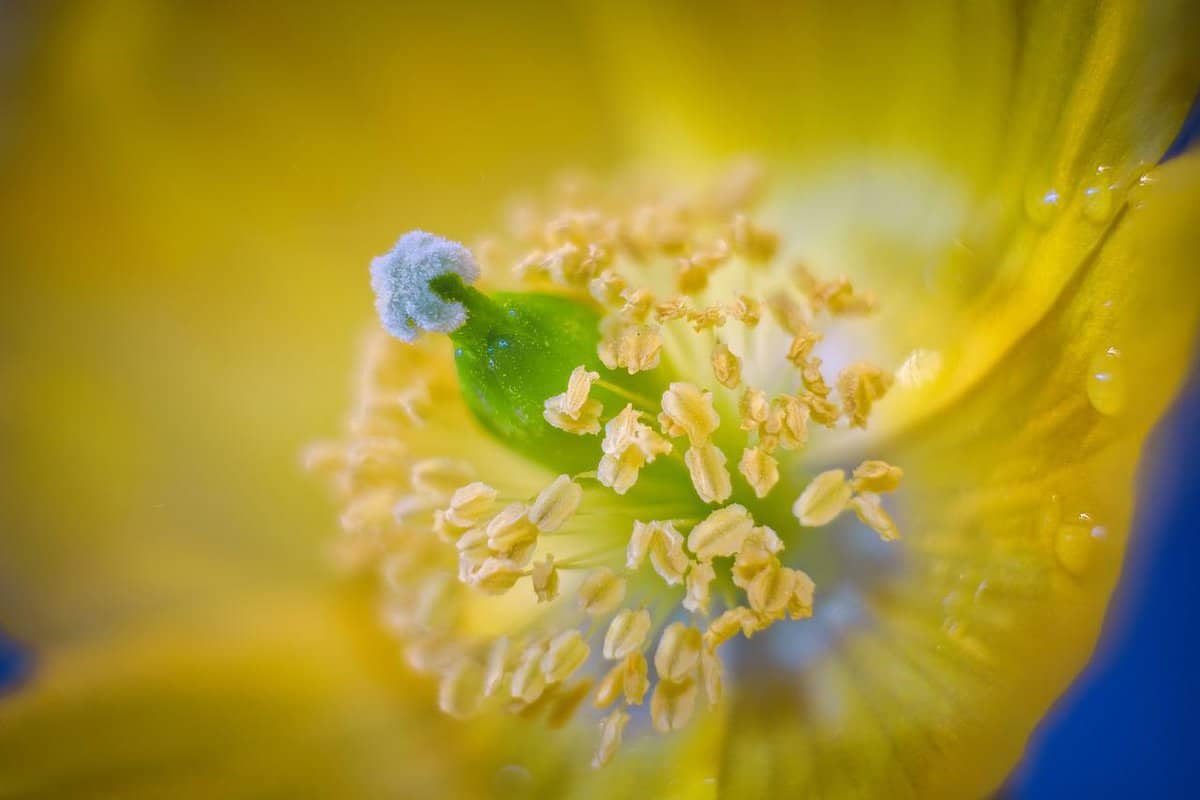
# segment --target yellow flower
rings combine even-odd
[[[466,251],[432,238],[399,249],[413,269],[382,263],[377,281],[390,331],[370,337],[345,437],[308,451],[309,465],[329,478],[340,507],[339,557],[364,573],[335,591],[308,579],[275,591],[214,593],[136,634],[126,629],[95,650],[78,641],[49,651],[42,675],[0,707],[0,789],[26,795],[79,791],[589,797],[635,791],[651,797],[978,796],[996,787],[1017,758],[1033,725],[1090,654],[1128,532],[1132,471],[1145,434],[1170,399],[1190,355],[1199,308],[1190,263],[1200,164],[1188,157],[1154,169],[1198,84],[1186,7],[1148,12],[1115,4],[1024,8],[1020,13],[902,8],[728,14],[605,9],[592,20],[622,127],[654,164],[649,177],[571,184]],[[706,186],[712,162],[747,148],[762,152],[765,171],[739,168]],[[298,544],[287,542],[253,573],[262,576]],[[557,301],[529,306],[530,289],[555,292]]]

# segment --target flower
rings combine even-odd
[[[1119,515],[1107,493],[1046,460],[1066,455],[1045,447],[1056,436],[1086,452],[1127,432],[1134,392],[1125,353],[1141,336],[1118,327],[1120,299],[1094,295],[1095,267],[1055,299],[1083,312],[1082,323],[1052,312],[998,360],[999,380],[975,370],[972,333],[949,339],[931,303],[887,313],[896,278],[866,287],[845,275],[824,277],[805,243],[785,223],[795,214],[742,166],[709,189],[692,194],[647,182],[575,189],[566,203],[525,211],[519,231],[489,238],[479,285],[523,289],[487,296],[457,277],[406,260],[373,266],[385,327],[392,307],[454,304],[463,310],[449,326],[438,320],[371,338],[347,437],[309,450],[309,466],[328,477],[339,499],[348,558],[383,574],[381,606],[411,668],[438,683],[441,709],[456,717],[510,714],[558,728],[571,723],[597,728],[590,763],[595,768],[660,751],[652,733],[687,737],[689,727],[726,729],[724,749],[748,759],[760,736],[825,746],[863,769],[854,780],[905,782],[922,794],[946,780],[940,755],[973,735],[996,737],[1000,718],[1025,731],[1041,711],[1022,678],[1034,619],[1072,646],[1095,635],[1085,600],[1100,606],[1117,564]],[[1062,225],[1115,237],[1123,226],[1089,213],[1085,191]],[[733,761],[712,777],[750,782],[760,778]],[[770,768],[798,782],[805,768],[791,761]],[[431,238],[430,252],[464,252],[461,245]],[[401,400],[416,393],[426,400],[416,412]],[[860,348],[882,348],[882,366]],[[382,275],[379,265],[420,279]],[[1048,353],[1061,371],[1045,375]],[[1128,268],[1116,261],[1106,283]],[[1050,420],[1037,409],[1052,396]]]
[[[923,8],[824,20],[671,18],[615,16],[623,33],[605,53],[627,128],[659,161],[667,190],[693,181],[700,161],[750,145],[766,154],[765,195],[724,218],[730,251],[691,252],[674,273],[679,296],[721,297],[699,305],[599,274],[585,289],[615,312],[594,358],[567,364],[550,389],[517,393],[524,416],[470,408],[448,339],[427,333],[415,347],[378,340],[346,441],[312,454],[341,495],[348,559],[364,558],[427,520],[431,553],[453,548],[451,571],[431,574],[421,550],[390,551],[378,565],[385,624],[400,635],[407,659],[437,674],[429,689],[449,715],[421,714],[421,688],[380,691],[405,679],[393,649],[372,638],[361,607],[329,608],[308,591],[281,598],[251,622],[239,620],[242,597],[205,593],[200,601],[224,612],[209,628],[183,626],[69,670],[50,664],[51,682],[4,709],[5,774],[34,789],[100,776],[121,786],[183,783],[203,752],[207,769],[248,791],[322,787],[353,793],[588,795],[634,787],[649,795],[787,795],[817,784],[827,796],[860,792],[968,796],[992,788],[1015,758],[1032,723],[1087,656],[1120,555],[1129,502],[1128,479],[1144,433],[1169,398],[1191,347],[1196,294],[1185,260],[1195,167],[1189,160],[1151,170],[1195,85],[1177,52],[1176,17],[1145,19],[1114,4],[1090,21],[1030,7],[1019,18],[942,20]],[[520,616],[544,625],[551,606],[575,604],[606,627],[603,637],[557,631],[532,653],[498,646]],[[486,661],[445,663],[438,647],[412,648],[413,633],[468,622],[493,645]],[[537,550],[570,535],[606,499],[593,533],[627,537],[623,560],[591,565],[579,555]],[[62,734],[164,713],[178,719],[169,736],[95,735],[96,753],[66,752]],[[808,321],[800,301],[767,297],[731,276],[791,264],[799,254],[809,269],[788,287],[826,310]],[[570,286],[601,254],[560,247],[527,264],[529,279]],[[537,725],[474,704],[495,673],[535,709]],[[650,586],[679,603],[678,619],[653,620],[642,642],[631,596]],[[724,336],[739,328],[793,334],[761,359]],[[650,512],[616,526],[648,498],[702,505],[707,513],[680,520]],[[511,262],[472,242],[492,303]],[[649,216],[655,248],[688,245],[693,219],[674,230]],[[615,698],[599,721],[576,689],[589,676]],[[631,216],[644,193],[606,185],[610,215]],[[808,392],[757,393],[774,363]],[[536,437],[556,437],[566,457],[591,464],[555,470]],[[577,406],[570,374],[581,364],[600,376]],[[684,629],[708,612],[713,653]],[[762,523],[760,507],[780,505],[779,518],[811,537]],[[684,348],[696,348],[687,371],[660,385]],[[647,554],[630,573],[628,546],[641,531]],[[724,618],[727,588],[744,609]],[[396,471],[417,490],[394,496]],[[730,433],[755,443],[725,452]],[[228,697],[245,698],[243,713],[228,714]],[[711,195],[688,187],[683,206]],[[424,379],[393,382],[391,367]],[[468,590],[471,610],[446,597]],[[980,36],[960,43],[962,23]]]

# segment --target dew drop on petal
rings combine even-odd
[[[1033,223],[1040,226],[1046,226],[1051,223],[1064,204],[1064,196],[1054,187],[1034,185],[1025,193],[1025,209],[1028,216]]]
[[[1089,401],[1095,410],[1102,414],[1110,416],[1120,413],[1125,404],[1126,388],[1123,365],[1121,361],[1121,353],[1118,348],[1110,346],[1094,355],[1088,367],[1086,390]]]
[[[1085,574],[1092,563],[1097,545],[1106,538],[1107,532],[1105,528],[1096,524],[1090,515],[1083,513],[1063,522],[1058,528],[1054,540],[1054,551],[1056,559],[1062,568],[1076,578]]]
[[[527,768],[518,764],[509,764],[500,768],[495,774],[494,785],[497,797],[512,800],[531,797],[533,790],[533,776]]]
[[[1097,224],[1103,224],[1111,218],[1114,208],[1113,194],[1111,188],[1106,185],[1099,184],[1086,187],[1083,193],[1084,197],[1082,207],[1083,215],[1090,221]]]
[[[1148,170],[1142,174],[1128,192],[1128,204],[1131,209],[1138,209],[1142,207],[1151,191],[1153,186],[1157,181],[1157,177],[1152,170]]]

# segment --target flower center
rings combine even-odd
[[[465,717],[493,704],[562,725],[586,702],[604,711],[594,764],[610,761],[635,710],[648,704],[651,727],[664,734],[689,723],[702,693],[710,705],[722,702],[722,651],[731,640],[799,624],[813,613],[815,581],[837,578],[824,528],[850,510],[885,542],[900,536],[882,498],[900,485],[901,469],[877,459],[819,469],[804,455],[811,439],[864,427],[895,381],[915,386],[937,370],[937,356],[920,350],[894,372],[855,357],[831,375],[821,359],[824,320],[871,314],[878,301],[843,278],[825,280],[786,258],[780,235],[753,222],[746,212],[752,184],[740,179],[720,190],[681,200],[646,195],[631,206],[601,194],[535,221],[528,215],[514,236],[474,248],[415,231],[371,266],[381,319],[395,339],[376,339],[370,347],[349,441],[314,446],[309,464],[329,475],[345,506],[342,522],[356,555],[378,565],[384,578],[386,619],[405,643],[410,664],[440,678],[439,702],[447,713]],[[483,293],[471,285],[477,278],[503,289],[507,272],[524,291]]]

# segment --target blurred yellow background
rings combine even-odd
[[[324,496],[296,467],[299,447],[314,436],[337,432],[358,337],[372,318],[365,266],[404,230],[420,226],[465,239],[496,219],[514,188],[536,187],[563,165],[603,167],[621,150],[580,22],[570,13],[510,7],[484,16],[450,3],[357,5],[351,13],[336,4],[101,2],[9,8],[0,219],[5,280],[3,323],[4,548],[0,561],[0,620],[13,635],[40,648],[194,610],[208,615],[214,606],[329,577],[323,549],[334,515]]]

